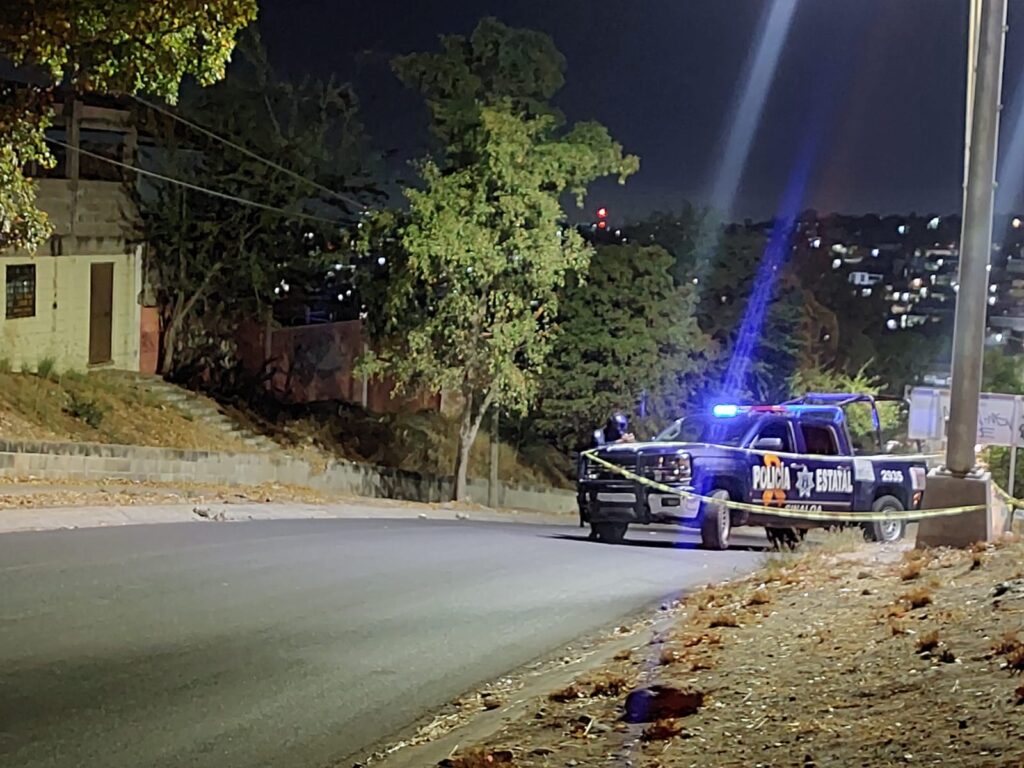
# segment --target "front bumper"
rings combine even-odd
[[[649,489],[634,483],[590,483],[581,485],[578,492],[582,522],[600,523],[605,522],[636,523],[675,522],[697,521],[701,503],[697,500]],[[678,485],[678,491],[693,492],[694,488],[688,485]]]

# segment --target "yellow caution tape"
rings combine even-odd
[[[682,498],[724,505],[729,508],[769,515],[782,518],[817,521],[840,521],[867,522],[901,520],[919,520],[928,518],[959,515],[964,513],[985,510],[985,505],[962,506],[932,510],[909,510],[886,512],[834,512],[786,509],[781,507],[773,507],[711,497],[671,487],[640,475],[598,457],[591,451],[586,451],[582,454],[588,459],[641,485]]]
[[[1009,504],[1014,507],[1024,508],[1024,500],[1012,496],[1006,491],[996,484],[994,482],[993,485],[997,495]]]
[[[857,460],[864,460],[916,462],[926,462],[940,460],[944,455],[940,453],[924,454],[870,454],[847,456],[796,453],[718,444],[704,443],[686,443],[687,449],[702,448],[753,455],[764,456],[769,455],[788,460],[808,460],[837,463],[847,463]],[[623,442],[610,444],[627,447],[623,451],[628,453],[628,447],[636,443]],[[589,455],[589,451],[584,451],[583,454]],[[672,445],[670,440],[665,445]]]

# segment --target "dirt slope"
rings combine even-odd
[[[705,590],[689,598],[677,629],[619,659],[613,665],[536,704],[535,717],[511,724],[483,747],[466,751],[452,763],[463,768],[510,762],[522,767],[559,766],[803,766],[1024,766],[1024,543],[1014,542],[971,550],[906,551],[874,545],[841,554],[824,552],[773,561],[759,579]],[[623,719],[627,691],[647,689],[646,699],[629,699],[637,723]]]

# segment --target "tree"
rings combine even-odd
[[[689,394],[687,400],[701,404],[724,397],[722,388],[769,242],[763,231],[753,228],[719,226],[712,213],[685,206],[680,214],[657,214],[624,230],[631,241],[661,245],[673,255],[672,274],[678,284],[694,286],[698,296],[695,313],[700,328],[709,340],[709,366],[702,386]],[[789,271],[784,270],[776,275],[762,326],[756,330],[756,342],[747,361],[739,395],[760,401],[776,400],[786,394],[788,380],[804,348],[808,314],[815,309]]]
[[[212,190],[230,189],[233,196],[267,206],[270,210],[161,182],[138,196],[147,240],[153,244],[149,274],[156,290],[163,322],[162,373],[169,374],[186,365],[209,365],[209,350],[220,347],[240,318],[266,319],[274,300],[323,287],[344,240],[342,226],[355,222],[356,196],[369,192],[365,172],[366,149],[355,97],[346,85],[309,80],[294,84],[274,77],[257,37],[246,37],[226,79],[211,88],[188,92],[178,110],[191,121],[279,165],[280,169],[157,113],[146,113],[148,130],[161,138],[154,160],[163,174]]]
[[[181,79],[190,74],[205,86],[222,78],[237,32],[256,18],[256,0],[183,0],[176,2],[145,0],[9,0],[0,15],[0,56],[40,74],[46,82],[21,89],[10,89],[0,108],[0,247],[37,247],[50,233],[46,218],[35,206],[35,187],[22,171],[28,161],[46,166],[53,163],[43,138],[49,123],[49,102],[54,86],[65,85],[78,89],[136,94],[146,92],[174,101]]]
[[[369,310],[381,313],[379,353],[364,361],[367,372],[394,374],[400,387],[421,386],[455,393],[462,399],[454,490],[455,499],[465,498],[469,452],[485,413],[494,403],[519,414],[531,404],[557,332],[558,292],[570,271],[585,271],[592,252],[576,231],[565,226],[559,198],[567,192],[580,201],[590,180],[616,173],[622,181],[639,166],[597,123],[582,123],[567,129],[547,101],[562,82],[563,61],[546,35],[513,29],[485,19],[470,38],[444,37],[441,53],[409,56],[395,62],[400,78],[424,92],[433,117],[432,128],[443,147],[439,155],[419,163],[422,187],[406,189],[408,212],[383,214],[365,228],[364,252],[384,247],[396,252],[383,305]]]
[[[542,383],[536,415],[536,426],[566,449],[576,448],[584,437],[616,410],[633,411],[643,391],[653,415],[672,418],[679,416],[685,378],[701,367],[707,342],[694,317],[696,290],[692,284],[675,285],[671,275],[674,259],[661,247],[630,244],[599,247],[584,277],[571,275],[559,305],[559,330]]]

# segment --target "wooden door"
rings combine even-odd
[[[89,364],[98,364],[111,362],[112,356],[113,263],[96,263],[91,265],[90,295]]]

